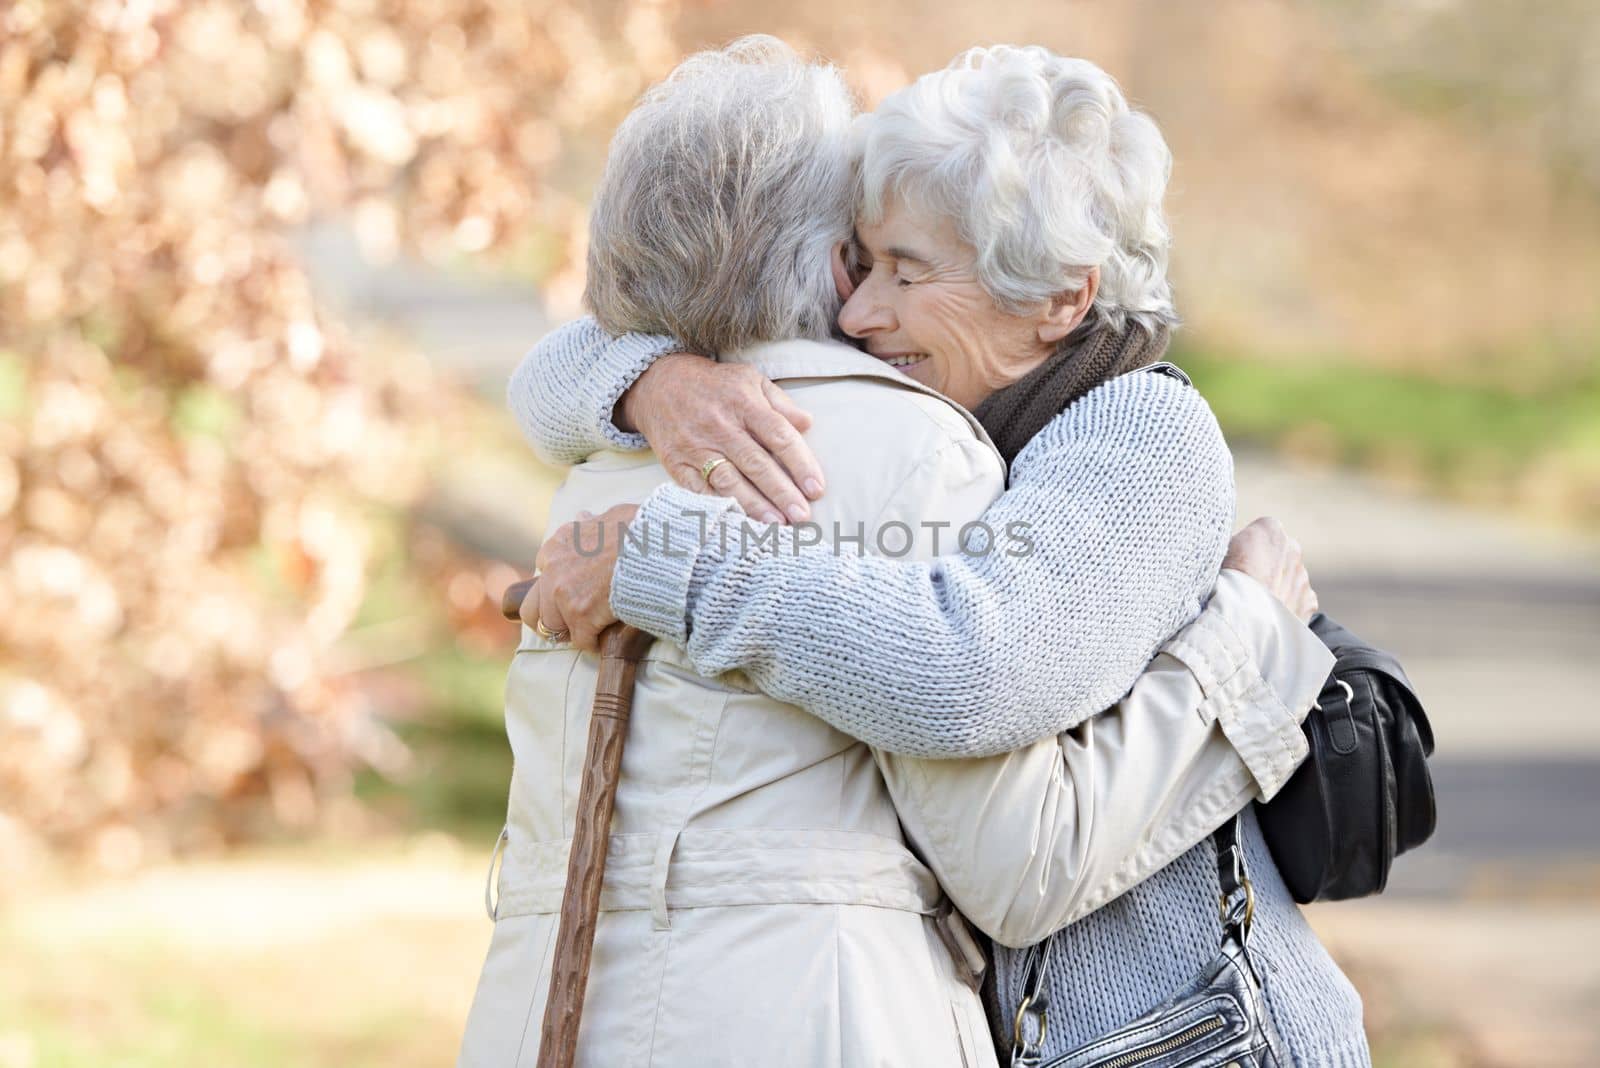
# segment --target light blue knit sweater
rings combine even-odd
[[[1054,420],[1017,456],[1008,490],[982,517],[997,533],[1024,522],[1032,551],[950,556],[920,564],[799,546],[789,529],[775,542],[754,543],[718,529],[739,519],[734,502],[664,485],[646,500],[633,526],[654,551],[623,553],[614,576],[612,604],[620,618],[683,645],[702,673],[742,668],[760,688],[881,749],[929,757],[973,756],[1007,751],[1065,730],[1118,701],[1165,639],[1194,617],[1216,576],[1233,521],[1232,461],[1214,418],[1198,392],[1162,375],[1132,373],[1089,392]],[[1123,896],[1068,928],[1059,939],[1048,982],[1056,1006],[1046,1054],[1073,1048],[1147,1010],[1188,981],[1215,952],[1220,941],[1214,847],[1205,841]],[[585,318],[550,335],[526,357],[511,379],[509,403],[537,452],[551,462],[576,463],[598,448],[647,446],[610,422],[617,399],[657,355],[677,348],[669,338],[611,337]],[[1258,897],[1252,950],[1262,963],[1269,1010],[1297,1065],[1367,1066],[1359,997],[1307,926],[1278,875],[1254,819],[1246,818],[1244,840]],[[997,1009],[1007,1019],[1021,999],[1021,953],[994,947]]]

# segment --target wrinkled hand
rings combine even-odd
[[[675,482],[691,491],[734,497],[747,515],[766,523],[799,522],[810,519],[809,501],[821,498],[825,487],[821,467],[801,434],[811,426],[812,418],[771,381],[750,365],[718,363],[700,356],[678,353],[658,359],[622,397],[622,421],[642,432]],[[708,483],[701,469],[716,455],[729,460],[714,467]]]
[[[1301,544],[1289,536],[1279,521],[1270,517],[1256,519],[1232,537],[1222,567],[1241,571],[1261,583],[1302,621],[1309,621],[1318,609],[1318,600],[1303,562]]]
[[[583,651],[598,651],[600,633],[617,620],[609,604],[613,572],[627,526],[639,509],[635,504],[614,505],[599,517],[587,512],[549,532],[536,557],[536,578],[532,589],[523,600],[520,613],[523,622],[537,629],[539,624],[558,635],[564,633],[574,646]]]

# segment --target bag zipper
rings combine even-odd
[[[1221,1016],[1213,1016],[1200,1021],[1174,1036],[1117,1056],[1100,1064],[1099,1068],[1133,1068],[1152,1059],[1172,1052],[1195,1039],[1222,1028],[1225,1024]]]

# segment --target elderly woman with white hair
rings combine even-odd
[[[1304,659],[1302,677],[1253,709],[1218,711],[1212,702],[1261,690],[1261,659],[1305,637],[1281,629],[1248,654],[1243,616],[1223,623],[1235,660],[1190,659],[1197,701],[1138,746],[1118,737],[1164,702],[1139,703],[1161,665],[1210,627],[1227,600],[1232,461],[1204,400],[1160,360],[1175,317],[1165,270],[1168,238],[1161,207],[1170,158],[1158,131],[1096,66],[1036,49],[977,49],[888,99],[860,130],[856,271],[832,240],[839,327],[877,360],[842,377],[889,377],[968,406],[1010,468],[1009,488],[980,513],[970,495],[994,497],[979,443],[949,437],[883,483],[876,509],[860,505],[861,486],[834,465],[829,492],[799,430],[823,437],[824,422],[729,353],[708,308],[769,323],[816,301],[816,294],[761,271],[741,277],[738,249],[755,256],[763,238],[709,204],[703,241],[727,261],[727,277],[672,276],[669,250],[646,283],[625,263],[591,253],[591,299],[600,325],[584,320],[547,338],[517,372],[511,396],[525,429],[545,457],[568,462],[653,445],[664,469],[710,497],[664,482],[633,503],[560,525],[539,552],[543,574],[523,614],[544,643],[590,649],[599,630],[618,616],[682,646],[685,664],[706,677],[729,671],[873,747],[906,832],[960,908],[996,939],[990,1005],[1005,1031],[1023,1003],[1029,944],[1061,929],[1041,980],[1054,1014],[1029,1056],[1064,1056],[1145,1012],[1187,984],[1217,950],[1217,854],[1203,838],[1252,797],[1269,797],[1305,753],[1297,725],[1331,661]],[[1295,908],[1249,815],[1242,842],[1256,883],[1254,937],[1270,1018],[1294,1064],[1367,1065],[1359,999]],[[879,525],[878,537],[825,544],[812,526],[768,530],[752,543],[735,517],[736,500],[759,517],[821,518],[839,494]],[[1201,761],[1175,761],[1162,747],[1195,729],[1197,717],[1223,734],[1239,763],[1205,789],[1193,788]],[[961,542],[961,551],[935,559],[895,560],[880,531],[905,516]],[[662,207],[635,199],[604,207],[636,215],[630,228],[682,253],[685,235],[644,217]],[[817,452],[840,463],[871,466],[895,449],[879,434]],[[796,217],[787,222],[819,256],[830,228]],[[822,372],[776,361],[797,396]],[[807,273],[793,247],[765,257]],[[795,334],[816,337],[817,323],[790,314]],[[1309,591],[1292,589],[1282,596],[1309,615]],[[793,157],[767,177],[781,180],[801,164]]]

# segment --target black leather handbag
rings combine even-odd
[[[1430,838],[1436,823],[1434,792],[1426,761],[1435,746],[1432,728],[1411,683],[1396,658],[1364,641],[1325,615],[1317,614],[1309,625],[1336,656],[1335,666],[1303,726],[1311,748],[1308,758],[1271,801],[1258,806],[1259,825],[1286,885],[1297,902],[1346,899],[1376,894],[1384,890],[1394,858]]]

